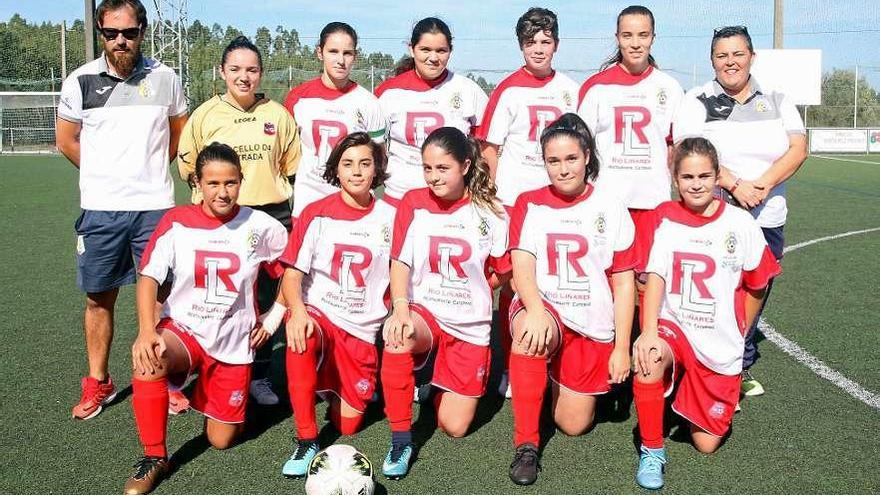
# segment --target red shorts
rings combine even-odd
[[[671,348],[673,355],[673,366],[671,372],[666,375],[664,383],[667,387],[666,396],[671,394],[678,379],[678,388],[672,407],[675,412],[696,426],[715,436],[724,436],[729,430],[739,398],[741,378],[739,374],[733,376],[720,374],[708,368],[697,359],[690,344],[684,334],[675,323],[665,320],[659,320],[659,335]]]
[[[317,392],[331,392],[357,411],[364,412],[375,391],[378,366],[378,353],[375,345],[363,341],[335,325],[317,308],[307,304],[307,311],[310,317],[317,322],[318,337],[321,344],[321,352],[318,362]]]
[[[560,331],[559,340],[560,344],[550,352],[550,378],[560,386],[577,394],[590,395],[598,395],[608,393],[611,387],[608,381],[610,377],[609,370],[610,355],[614,349],[614,342],[600,342],[580,334],[564,325],[555,308],[547,301],[543,301],[545,308],[554,320]],[[516,299],[510,309],[511,332],[513,319],[519,311],[526,310],[520,299]]]
[[[188,331],[169,318],[163,318],[157,326],[158,329],[167,330],[178,338],[185,348],[189,356],[190,368],[186,373],[168,377],[172,387],[182,387],[189,375],[197,372],[198,376],[189,401],[193,409],[200,412],[207,417],[223,423],[235,424],[244,422],[248,396],[248,387],[251,375],[251,364],[230,364],[221,362],[210,356]]]
[[[485,394],[491,362],[491,351],[489,346],[480,346],[457,338],[443,331],[432,314],[423,306],[416,304],[410,304],[410,311],[415,312],[425,320],[432,335],[432,341],[431,348],[423,354],[414,355],[417,370],[425,366],[432,352],[436,352],[432,381],[433,386],[467,397],[479,398]]]
[[[655,227],[655,217],[653,209],[628,209],[635,227],[635,235],[634,239],[635,253],[637,255],[638,263],[635,270],[637,275],[645,270],[650,252],[653,235],[653,231]]]

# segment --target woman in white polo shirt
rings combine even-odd
[[[784,242],[783,231],[787,213],[785,181],[795,173],[806,158],[806,137],[803,122],[794,104],[780,92],[762,89],[750,72],[755,55],[751,38],[745,26],[731,26],[715,30],[711,46],[711,59],[715,73],[715,79],[687,93],[673,125],[674,139],[676,143],[687,137],[705,136],[717,148],[721,165],[720,187],[728,201],[749,210],[761,226],[765,239],[777,260],[782,258]],[[749,369],[758,356],[754,335],[760,316],[759,312],[747,334],[743,363],[742,392],[748,396],[764,394],[763,386],[752,377]],[[766,301],[772,285],[767,288]]]

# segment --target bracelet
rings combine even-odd
[[[399,297],[397,298],[392,299],[392,308],[398,304],[396,303],[402,302],[406,303],[408,307],[410,302],[408,298],[403,297]]]
[[[264,329],[270,336],[274,334],[280,325],[287,311],[287,306],[280,304],[276,301],[270,309],[260,316],[261,323]]]
[[[741,178],[737,178],[733,186],[729,189],[729,193],[731,193],[732,194],[737,188],[740,184],[742,180]]]

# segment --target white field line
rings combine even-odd
[[[830,160],[837,161],[854,163],[863,164],[876,165],[880,165],[880,162],[876,161],[862,160],[847,158],[836,157],[824,155],[810,155],[813,157]]]
[[[758,327],[764,336],[793,358],[807,367],[820,377],[827,380],[847,393],[875,410],[880,410],[880,395],[866,389],[833,369],[794,342],[780,334],[775,328],[762,318],[759,322]],[[806,241],[789,246],[784,249],[785,253],[794,251],[818,243],[871,232],[880,231],[880,227],[847,232]]]

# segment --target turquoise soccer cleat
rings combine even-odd
[[[298,442],[295,451],[285,463],[282,468],[282,474],[286,477],[295,478],[299,478],[303,477],[307,474],[310,463],[317,454],[319,450],[318,442]]]
[[[653,490],[657,490],[663,487],[664,483],[664,467],[667,462],[665,452],[665,448],[653,449],[642,446],[641,449],[639,466],[636,475],[636,483],[643,488]]]
[[[412,455],[414,450],[412,444],[393,444],[385,458],[383,463],[382,470],[384,476],[390,479],[396,480],[405,477],[408,472]]]

